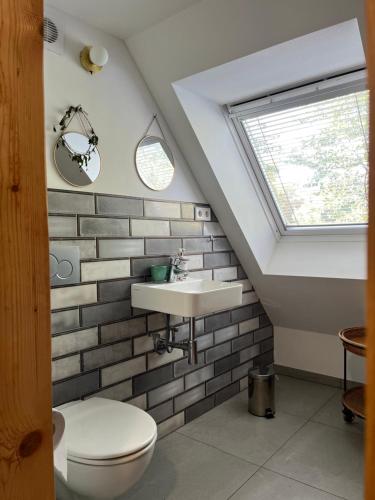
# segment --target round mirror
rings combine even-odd
[[[68,132],[61,135],[57,140],[54,151],[54,158],[56,167],[61,176],[69,183],[75,186],[85,186],[94,182],[100,173],[100,156],[96,146],[91,145],[87,136],[77,132]]]
[[[145,136],[138,144],[135,159],[137,171],[141,179],[147,187],[157,191],[165,189],[170,185],[173,177],[175,168],[172,152],[166,142],[161,138],[154,136]]]

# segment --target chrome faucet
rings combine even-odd
[[[178,250],[178,254],[171,257],[171,269],[170,273],[169,282],[181,281],[187,279],[188,275],[188,268],[187,270],[189,259],[184,256],[184,249],[182,248]]]

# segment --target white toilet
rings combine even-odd
[[[65,418],[65,438],[68,458],[67,485],[72,492],[91,499],[113,499],[123,494],[133,486],[143,475],[152,457],[157,437],[157,427],[155,421],[145,411],[126,403],[95,397],[84,401],[77,402],[58,408]]]

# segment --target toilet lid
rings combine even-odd
[[[142,410],[129,404],[102,398],[92,398],[58,410],[63,414],[66,424],[65,435],[68,457],[84,458],[91,460],[100,460],[117,458],[135,453],[146,447],[155,437],[157,430],[156,424],[152,417]]]

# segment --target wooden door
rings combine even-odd
[[[370,153],[369,198],[369,217],[368,240],[368,275],[367,298],[367,341],[368,345],[367,362],[366,423],[366,500],[375,500],[375,0],[367,0],[367,60],[370,95]]]
[[[52,500],[54,496],[52,450],[50,332],[50,319],[46,190],[44,159],[43,66],[43,49],[41,33],[43,10],[43,0],[0,0],[0,225],[1,229],[0,256],[0,499],[5,500]]]

